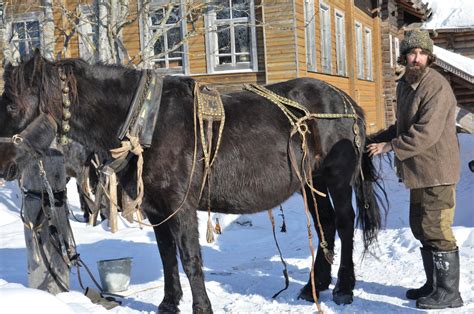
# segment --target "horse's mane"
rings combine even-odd
[[[62,91],[57,68],[55,63],[50,62],[40,56],[36,56],[28,61],[21,62],[18,66],[7,66],[4,74],[5,88],[5,92],[10,99],[14,99],[20,110],[26,111],[29,104],[25,96],[31,94],[30,88],[36,90],[39,100],[40,110],[46,113],[50,113],[57,118],[59,117],[62,109]],[[72,87],[70,93],[73,103],[77,98],[77,90],[75,87],[75,79],[73,75],[68,75],[68,84]]]
[[[88,77],[100,80],[111,79],[115,79],[118,77],[122,77],[137,71],[136,69],[122,65],[116,64],[110,64],[99,62],[92,64],[92,65],[81,59],[75,59],[74,58],[61,60],[56,62],[57,65],[64,67],[69,67],[73,68],[75,73],[84,75]]]
[[[62,92],[58,69],[61,67],[66,75],[69,88],[69,95],[72,105],[78,104],[77,77],[86,77],[101,80],[114,79],[126,76],[137,70],[118,65],[103,64],[99,63],[91,65],[81,59],[72,58],[51,62],[38,55],[36,55],[27,61],[22,62],[17,66],[6,66],[4,74],[5,88],[5,93],[11,99],[15,99],[20,110],[24,112],[27,110],[28,102],[25,96],[29,93],[28,89],[32,88],[36,89],[39,96],[39,103],[41,111],[52,114],[57,120],[61,120],[62,108]]]

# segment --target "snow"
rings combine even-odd
[[[433,52],[438,58],[456,68],[474,77],[474,59],[450,51],[435,45],[433,46]]]
[[[443,29],[466,28],[474,28],[474,18],[473,14],[474,10],[474,1],[470,0],[425,0],[422,2],[428,3],[432,11],[431,17],[422,26],[423,29]]]
[[[223,231],[213,244],[206,244],[205,235],[207,213],[200,213],[200,230],[207,291],[215,313],[307,313],[316,311],[316,305],[297,299],[298,292],[307,281],[311,261],[306,228],[306,219],[300,195],[294,196],[283,204],[288,233],[277,232],[277,237],[288,267],[290,279],[289,289],[281,293],[277,299],[272,299],[272,295],[283,288],[282,266],[275,246],[267,212],[243,216],[229,215],[218,215]],[[71,286],[74,291],[53,296],[47,293],[28,288],[25,244],[23,234],[23,226],[19,216],[20,194],[15,184],[8,182],[0,190],[0,301],[2,313],[108,313],[143,313],[154,312],[163,297],[163,271],[152,229],[139,227],[121,220],[118,233],[108,233],[106,223],[93,227],[70,219],[81,256],[97,277],[96,261],[129,256],[133,257],[131,285],[124,294],[123,305],[108,311],[98,305],[93,304],[82,293],[77,281],[76,270],[71,273]],[[418,242],[414,239],[409,228],[408,215],[408,192],[396,178],[386,161],[380,163],[391,206],[385,229],[380,232],[376,256],[367,256],[362,260],[361,230],[356,231],[354,256],[356,279],[353,304],[337,306],[332,300],[331,290],[322,292],[320,298],[322,310],[326,313],[392,313],[396,312],[407,313],[423,312],[415,308],[415,301],[407,300],[404,295],[408,288],[422,286],[424,279]],[[474,158],[474,135],[460,134],[462,175],[457,190],[457,208],[454,224],[454,232],[460,248],[461,275],[460,290],[465,304],[463,308],[438,311],[433,313],[459,313],[474,312],[474,272],[474,221],[472,213],[474,200],[474,174],[469,171],[467,163]],[[184,296],[179,308],[184,313],[190,313],[192,306],[190,287],[182,268],[180,273]],[[69,183],[69,204],[79,218],[78,199],[73,183]],[[337,240],[332,289],[336,280],[340,254],[340,241]],[[81,271],[85,286],[94,287],[93,283]],[[277,226],[283,221],[276,208],[274,214]]]

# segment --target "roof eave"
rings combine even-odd
[[[438,66],[451,73],[455,75],[472,84],[474,84],[474,76],[454,66],[446,62],[438,57],[434,63]]]

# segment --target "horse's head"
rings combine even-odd
[[[17,178],[24,167],[31,159],[40,157],[49,147],[56,135],[57,125],[61,118],[61,90],[56,67],[36,52],[31,60],[23,61],[17,66],[6,65],[4,73],[5,89],[0,101],[0,136],[2,144],[0,156],[0,171],[8,181]]]

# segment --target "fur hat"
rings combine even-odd
[[[412,30],[405,33],[405,36],[400,45],[400,54],[403,55],[407,53],[414,48],[420,48],[428,51],[433,52],[433,42],[430,37],[428,31],[416,29],[417,30]]]

